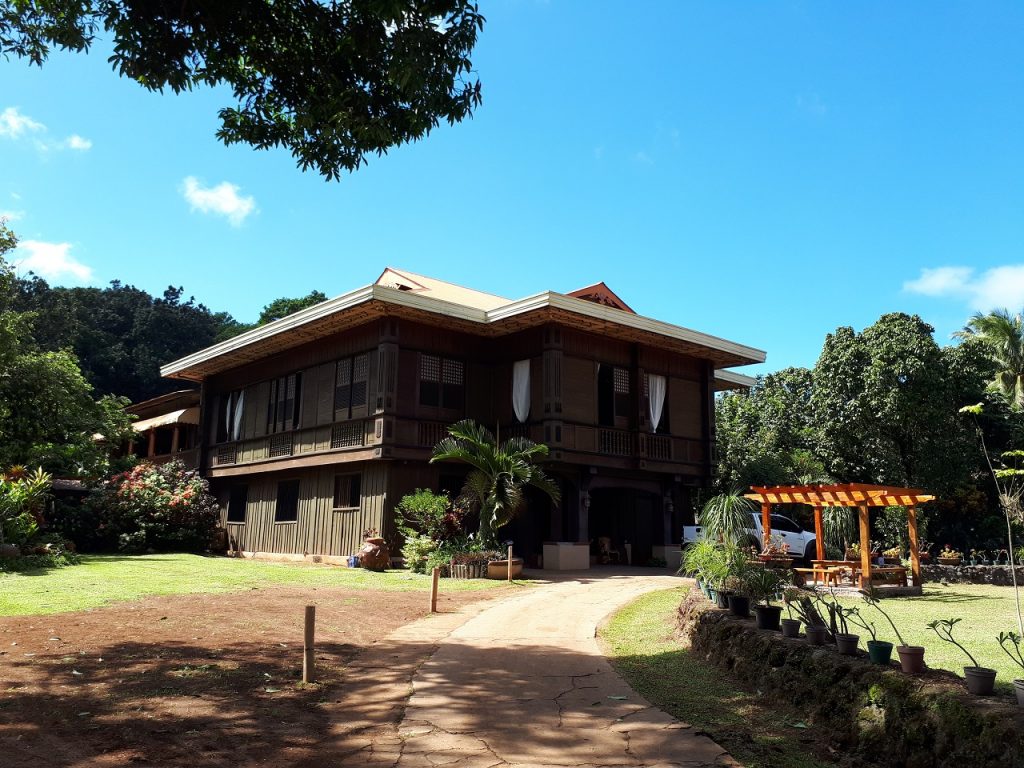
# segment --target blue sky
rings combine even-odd
[[[0,206],[25,244],[16,257],[62,284],[104,284],[115,278],[157,292],[174,283],[216,310],[250,321],[272,298],[319,289],[332,296],[370,282],[389,264],[515,298],[549,288],[563,292],[603,279],[639,312],[768,350],[766,370],[815,362],[825,333],[842,324],[862,328],[887,311],[917,312],[934,325],[943,344],[973,310],[1024,304],[1024,5],[1017,3],[650,2],[627,6],[601,0],[491,0],[480,5],[488,20],[474,56],[485,98],[475,118],[396,150],[336,184],[298,170],[288,153],[224,147],[215,138],[217,107],[231,102],[229,93],[206,89],[179,96],[152,94],[112,73],[101,44],[88,56],[56,55],[40,71],[18,60],[0,61]]]

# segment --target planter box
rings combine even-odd
[[[543,547],[543,564],[545,570],[585,570],[590,568],[590,548],[588,543],[566,542],[544,542]]]
[[[487,569],[487,578],[492,579],[499,580],[508,578],[508,560],[488,562]],[[513,558],[512,563],[512,577],[516,578],[522,575],[523,566],[523,562],[522,558]]]
[[[470,564],[452,564],[448,566],[450,577],[454,579],[469,579],[484,578],[486,574],[486,565],[482,563],[474,563]]]
[[[951,566],[957,566],[961,564],[961,558],[946,558],[938,557],[937,562],[942,565]]]

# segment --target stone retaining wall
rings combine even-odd
[[[802,639],[784,639],[777,633],[757,630],[752,620],[741,620],[715,608],[695,590],[688,595],[679,608],[679,626],[684,642],[708,662],[731,672],[766,695],[797,708],[819,733],[826,734],[843,765],[924,768],[932,766],[1024,766],[1024,712],[1008,697],[970,697],[964,690],[963,683],[948,673],[932,671],[919,676],[903,675],[895,664],[889,669],[872,664],[864,658],[841,656],[832,648],[811,646]]]
[[[973,566],[965,563],[959,566],[949,566],[934,564],[923,565],[921,570],[924,581],[956,583],[985,584],[1004,586],[1012,586],[1013,583],[1009,566]],[[1015,566],[1017,584],[1024,586],[1024,566]]]

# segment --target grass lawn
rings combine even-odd
[[[634,689],[659,708],[705,732],[745,766],[772,768],[813,768],[834,764],[814,758],[812,750],[813,740],[811,733],[799,719],[762,700],[756,693],[743,690],[728,674],[694,657],[674,638],[675,614],[687,588],[679,588],[646,594],[614,615],[599,635],[613,664]]]
[[[185,554],[156,554],[152,555],[83,555],[81,564],[64,568],[0,574],[0,616],[51,614],[93,608],[114,602],[135,600],[146,596],[195,593],[220,593],[274,585],[343,587],[351,589],[378,589],[396,591],[429,590],[430,577],[398,570],[381,573],[325,565],[275,563],[222,557]],[[483,579],[461,580],[443,579],[439,588],[443,592],[504,588],[507,582]]]
[[[939,639],[926,625],[934,619],[963,618],[954,628],[954,637],[970,650],[980,665],[998,670],[997,687],[1007,691],[1015,678],[1024,678],[1024,670],[1012,663],[999,646],[996,638],[1000,631],[1016,631],[1017,622],[1012,588],[986,585],[948,585],[927,583],[922,597],[885,598],[881,606],[892,618],[907,643],[926,647],[925,660],[929,667],[949,670],[963,676],[963,667],[971,663],[961,650]],[[898,643],[893,630],[884,617],[865,605],[861,613],[875,624],[879,639]],[[864,606],[864,602],[856,598],[842,599],[843,604]],[[854,629],[861,637],[862,647],[868,638],[865,631]]]

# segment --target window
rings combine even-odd
[[[788,518],[778,515],[771,515],[771,525],[774,530],[793,533],[799,533],[802,529],[794,522]]]
[[[662,407],[661,417],[656,429],[655,433],[661,435],[670,433],[669,389],[671,380],[666,378],[666,389],[665,396]],[[649,404],[650,390],[648,374],[644,374],[642,381],[643,397],[646,402],[642,406],[649,418],[650,411]]]
[[[628,418],[630,407],[630,377],[628,369],[600,363],[598,371],[598,421],[601,426],[615,426],[616,418]]]
[[[277,496],[274,519],[275,523],[295,522],[297,518],[300,480],[289,480],[278,483]]]
[[[239,439],[241,435],[242,415],[244,404],[243,392],[241,389],[222,394],[217,414],[216,437],[216,442],[221,443]]]
[[[420,405],[457,410],[464,410],[465,398],[464,364],[460,361],[424,354],[420,358]]]
[[[335,480],[333,509],[338,510],[359,509],[361,497],[361,475],[352,474],[350,475],[336,475]]]
[[[339,360],[337,364],[334,400],[334,420],[344,420],[352,418],[355,410],[367,405],[369,360],[367,354],[363,354]]]
[[[231,485],[227,513],[227,523],[245,523],[246,519],[247,499],[247,485]]]
[[[267,414],[267,434],[295,429],[299,426],[301,401],[302,373],[300,372],[272,380],[270,385]]]

